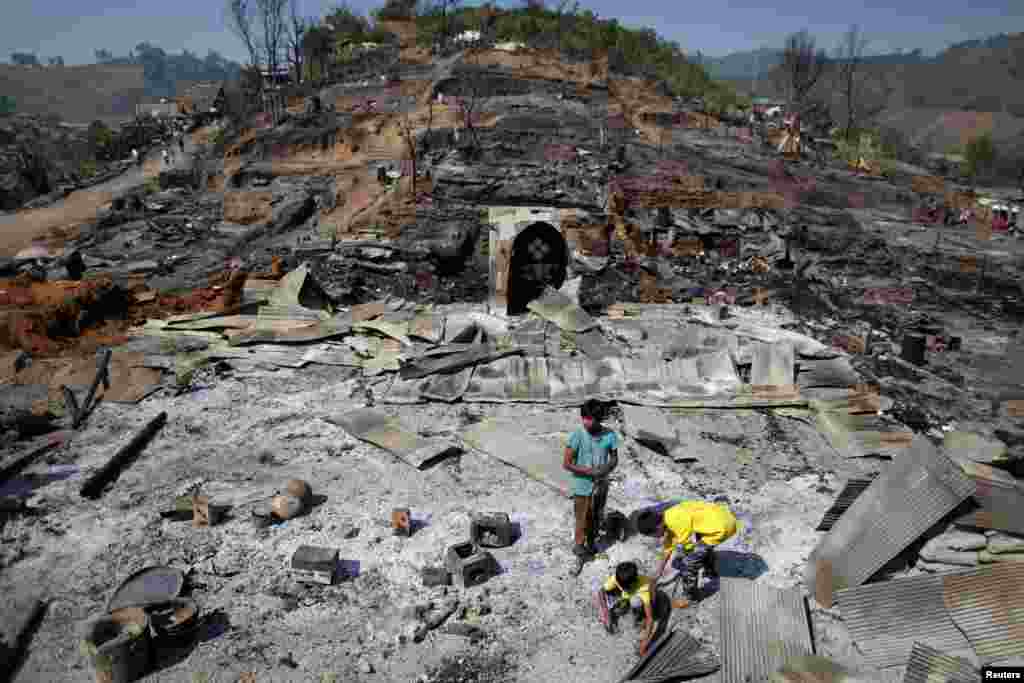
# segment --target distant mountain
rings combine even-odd
[[[947,50],[954,50],[958,48],[1005,48],[1010,46],[1012,39],[1010,35],[1003,33],[983,39],[979,39],[964,41],[957,43],[951,44]]]
[[[712,78],[719,80],[730,80],[757,79],[764,76],[781,63],[783,51],[779,49],[769,48],[761,48],[755,50],[736,52],[719,58],[698,56],[698,61],[707,71]]]
[[[714,79],[737,81],[762,78],[781,63],[783,50],[774,48],[761,48],[754,50],[735,52],[722,57],[698,56],[698,60]],[[970,40],[954,43],[933,57],[925,56],[922,49],[884,54],[865,56],[862,61],[867,64],[890,65],[905,65],[938,63],[946,59],[959,59],[966,50],[986,49],[1003,50],[1010,48],[1019,40],[1019,35],[1010,35],[1005,33],[985,38]]]

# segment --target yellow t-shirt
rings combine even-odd
[[[651,593],[652,581],[650,577],[640,575],[634,588],[631,592],[621,589],[614,575],[608,578],[603,587],[606,592],[617,590],[621,591],[622,599],[628,601],[635,595],[639,597],[646,608],[651,606]]]
[[[715,546],[731,538],[737,531],[737,520],[727,507],[720,504],[701,501],[685,501],[666,510],[664,514],[664,525],[668,532],[663,551],[665,557],[669,556],[676,545],[682,545],[684,550],[688,552],[694,549],[693,535],[698,534],[707,545]]]

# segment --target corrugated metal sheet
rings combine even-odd
[[[782,387],[794,385],[794,350],[791,345],[784,343],[777,343],[773,344],[763,343],[755,346],[753,350],[750,384],[757,386],[775,386]]]
[[[848,480],[846,484],[831,507],[827,510],[818,526],[816,531],[829,531],[835,523],[857,498],[873,481],[876,475],[872,475],[867,478],[856,478]]]
[[[631,681],[635,683],[657,683],[682,677],[704,676],[718,670],[720,665],[716,658],[709,652],[701,652],[700,643],[687,633],[670,630],[651,646],[646,656],[641,658],[620,682]]]
[[[451,403],[461,398],[464,394],[468,387],[475,369],[471,366],[454,373],[433,375],[427,378],[425,383],[420,389],[420,396],[425,399]]]
[[[1024,656],[1024,563],[1001,563],[975,570],[969,573],[943,577],[943,597],[953,621],[967,636],[984,665],[1005,658]]]
[[[636,358],[608,358],[598,361],[582,358],[506,358],[484,365],[479,365],[465,397],[467,401],[499,402],[540,401],[562,404],[576,404],[591,398],[606,400],[619,399],[641,404],[669,404],[675,401],[699,400],[714,396],[727,401],[734,398],[739,382],[727,353],[723,352],[666,363],[659,358],[647,356]]]
[[[906,671],[904,676],[903,683],[980,683],[981,679],[980,672],[965,659],[948,655],[920,642],[915,642],[912,649]]]
[[[744,579],[721,578],[719,625],[719,645],[722,664],[721,683],[748,683],[752,681],[765,681],[791,657],[812,654],[812,643],[805,602],[800,589],[780,590],[764,584]]]
[[[803,360],[799,361],[800,371],[797,378],[798,384],[802,388],[825,387],[849,387],[855,385],[861,380],[847,359],[841,357],[827,360]]]
[[[810,555],[805,575],[806,585],[822,606],[831,607],[834,591],[860,585],[933,525],[973,493],[974,485],[958,466],[925,439],[917,439],[902,457],[895,459],[881,475],[857,498]]]
[[[525,355],[544,355],[546,348],[546,338],[550,330],[557,333],[557,329],[550,323],[538,317],[530,317],[527,321],[517,326],[510,334],[513,344],[523,350]]]
[[[837,596],[842,616],[852,637],[870,665],[880,668],[905,664],[916,641],[949,652],[970,651],[970,644],[954,623],[943,601],[943,577],[939,575],[926,575],[880,582],[838,591]]]
[[[819,430],[833,448],[845,457],[864,457],[870,455],[877,455],[894,458],[901,457],[913,439],[913,432],[902,425],[887,422],[877,415],[867,414],[851,414],[847,408],[837,410],[829,409],[817,409],[815,415]]]
[[[1024,536],[1024,487],[1007,472],[979,463],[964,461],[959,464],[974,482],[975,486],[973,497],[979,507],[958,518],[956,523],[961,525],[987,529],[995,529]]]

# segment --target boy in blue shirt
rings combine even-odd
[[[608,477],[618,464],[619,437],[615,432],[607,429],[601,423],[603,412],[601,402],[591,398],[581,408],[582,427],[577,429],[571,434],[564,452],[563,467],[573,475],[571,491],[574,500],[576,575],[580,573],[586,560],[594,555],[597,530],[602,520],[608,489]]]

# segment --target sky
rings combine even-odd
[[[677,41],[686,52],[715,56],[762,47],[780,47],[789,33],[806,27],[816,39],[819,47],[833,50],[850,24],[860,24],[871,54],[920,48],[929,56],[955,42],[1024,30],[1024,0],[849,0],[840,3],[815,0],[714,0],[698,4],[676,0],[581,0],[580,5],[605,18],[617,18],[621,24],[637,27],[650,26],[666,39]],[[202,57],[211,49],[240,62],[247,57],[238,39],[225,27],[225,0],[38,0],[16,3],[11,0],[0,25],[0,61],[8,62],[11,52],[34,52],[45,64],[45,57],[62,56],[67,64],[94,63],[94,50],[102,48],[123,56],[139,42],[149,42],[174,54],[186,48]],[[302,15],[322,16],[333,3],[326,0],[298,0]],[[364,12],[383,3],[370,0],[350,0],[349,6]],[[498,2],[504,6],[520,6],[516,3]]]

